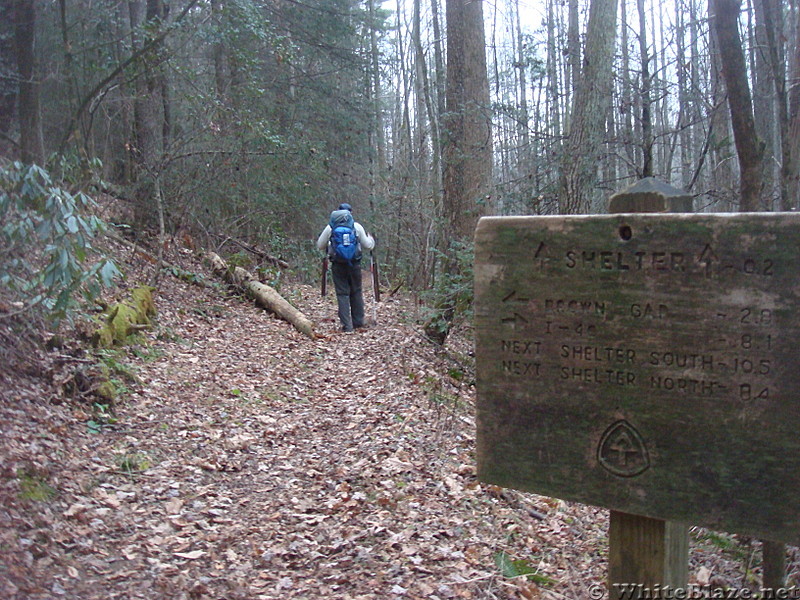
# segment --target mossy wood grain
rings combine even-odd
[[[478,404],[478,471],[482,481],[655,518],[696,524],[798,544],[800,540],[800,363],[796,347],[800,334],[800,215],[775,213],[738,215],[617,215],[582,217],[495,217],[480,219],[476,233],[475,291]]]

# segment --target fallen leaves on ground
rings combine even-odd
[[[286,283],[282,295],[318,324],[319,338],[311,340],[223,287],[197,287],[166,276],[159,282],[157,323],[141,343],[120,352],[117,358],[133,374],[110,419],[98,419],[97,407],[77,406],[63,397],[63,356],[50,357],[50,378],[26,370],[3,371],[0,500],[0,597],[11,599],[333,599],[583,599],[606,578],[607,511],[481,484],[475,476],[473,363],[469,330],[457,332],[442,351],[421,336],[414,300],[395,296],[375,306],[368,298],[367,313],[377,319],[369,328],[348,334],[338,332],[333,297],[320,298],[316,288]],[[707,581],[712,574],[740,588],[752,544],[735,540],[736,558],[696,535],[690,573]],[[186,269],[203,272],[201,264],[189,262]]]

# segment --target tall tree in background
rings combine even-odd
[[[527,95],[527,59],[525,53],[526,48],[521,23],[519,0],[515,0],[513,5],[515,16],[515,34],[517,38],[516,57],[516,66],[519,72],[518,81],[518,99],[517,134],[521,151],[517,156],[517,162],[520,163],[514,171],[515,175],[523,169],[530,169],[530,150],[529,115]],[[530,197],[530,185],[522,185],[523,197]]]
[[[785,209],[796,208],[800,207],[800,86],[795,83],[789,90],[787,102],[788,106],[788,140],[790,159],[786,175],[787,183],[787,201]],[[794,37],[795,43],[791,46],[792,50],[789,59],[789,68],[790,80],[796,82],[800,81],[800,45],[798,38]],[[800,31],[800,10],[795,10],[795,32]]]
[[[488,210],[492,183],[492,151],[490,98],[486,62],[483,11],[482,2],[471,0],[446,0],[447,46],[446,114],[443,120],[444,154],[443,199],[446,222],[443,242],[450,245],[445,249],[446,275],[450,280],[459,278],[458,244],[471,241],[478,218]],[[426,326],[426,335],[440,344],[444,343],[454,314],[456,299],[445,294],[435,316]]]
[[[607,98],[612,90],[612,69],[616,32],[617,0],[591,0],[585,47],[576,93],[573,98],[569,131],[563,150],[559,191],[559,213],[564,214],[582,214],[590,211],[597,188],[597,170],[605,132]]]
[[[641,178],[653,177],[653,129],[651,109],[651,84],[649,49],[647,41],[647,30],[644,0],[637,0],[637,9],[639,21],[639,39],[641,70],[641,83],[640,87],[641,107],[642,151],[643,156]]]
[[[762,183],[762,149],[756,135],[751,96],[738,24],[742,0],[712,0],[713,12],[712,21],[717,37],[722,69],[722,75],[725,83],[740,171],[740,211],[747,212],[757,210],[759,206]]]
[[[574,98],[578,88],[581,69],[581,50],[579,20],[578,0],[568,0],[567,46],[566,50],[568,58],[565,65],[566,73],[564,80],[565,93],[568,99]]]
[[[128,0],[112,3],[89,0],[35,0],[34,39],[33,77],[20,77],[17,66],[16,9],[34,6],[32,0],[4,0],[0,5],[0,129],[4,155],[18,157],[21,137],[38,130],[22,124],[17,106],[22,83],[38,83],[45,148],[57,149],[57,169],[84,169],[94,157],[103,160],[103,176],[126,198],[141,197],[142,215],[151,216],[158,173],[169,227],[193,226],[213,239],[223,231],[251,244],[266,238],[305,265],[314,246],[308,243],[336,197],[350,198],[379,235],[385,277],[414,289],[428,289],[451,274],[442,254],[450,240],[468,240],[489,190],[504,214],[596,211],[607,192],[649,172],[695,193],[700,211],[737,210],[740,181],[718,43],[703,0],[680,0],[675,12],[652,0],[546,0],[542,24],[524,1],[449,3],[450,32],[446,36],[442,0],[318,0],[312,3],[283,0]],[[751,112],[768,116],[755,124],[775,120],[774,151],[761,162],[775,172],[783,167],[781,207],[797,205],[800,146],[800,98],[797,32],[800,27],[796,0],[752,0],[753,10],[733,16],[748,35],[740,41],[751,79],[755,65],[764,87]],[[471,67],[484,64],[482,43],[466,46],[483,38],[481,24],[471,29],[470,10],[479,9],[492,24],[492,71],[469,112],[468,89],[446,91],[444,43],[450,38],[451,85],[465,85]],[[614,53],[614,7],[627,26],[619,29],[620,55]],[[777,179],[763,197],[778,198]],[[479,168],[465,166],[483,151]],[[18,103],[35,117],[34,103]],[[490,118],[495,160],[491,167]],[[617,87],[608,92],[612,71]]]
[[[637,162],[637,150],[633,142],[634,138],[634,114],[635,106],[632,80],[631,55],[632,49],[629,44],[629,28],[622,26],[620,33],[621,73],[618,74],[619,84],[618,96],[619,112],[616,128],[619,140],[622,145],[621,153],[628,170]],[[620,5],[620,20],[623,24],[628,22],[627,11],[627,3],[623,1]]]
[[[769,65],[769,70],[774,87],[774,98],[777,108],[778,141],[780,146],[780,158],[778,162],[781,166],[778,196],[779,200],[778,206],[780,210],[789,210],[795,206],[790,198],[790,181],[797,170],[797,166],[793,164],[793,157],[790,136],[789,96],[787,90],[786,63],[786,57],[780,40],[784,37],[784,21],[782,4],[777,0],[760,0],[756,3],[762,7],[759,13],[763,20],[767,61]]]
[[[373,121],[370,125],[369,137],[370,147],[374,149],[374,154],[370,154],[370,170],[371,190],[373,194],[378,191],[381,172],[386,163],[386,148],[381,101],[381,59],[378,42],[378,21],[376,13],[376,0],[367,0],[368,20],[369,53],[370,59],[367,77],[367,96],[371,103]],[[382,192],[383,183],[381,180],[380,187]]]
[[[767,2],[760,0],[752,0],[752,9],[747,11],[747,29],[745,35],[749,42],[747,56],[750,75],[755,131],[761,145],[762,161],[760,203],[761,208],[770,210],[774,204],[774,191],[778,182],[776,167],[780,161],[777,150],[778,136],[776,82],[772,71],[766,23]]]
[[[446,4],[447,46],[446,114],[443,120],[444,150],[444,203],[448,238],[462,241],[471,239],[478,217],[488,210],[487,197],[491,191],[492,174],[491,108],[487,73],[482,2],[470,0],[448,0]]]
[[[17,145],[12,136],[12,128],[14,123],[17,100],[18,79],[16,75],[16,68],[13,20],[13,4],[7,1],[0,2],[0,155],[10,155],[12,150]]]
[[[732,212],[738,209],[739,185],[736,173],[736,163],[732,160],[732,153],[729,140],[733,139],[727,105],[727,92],[722,72],[721,55],[716,28],[712,26],[709,30],[710,78],[708,85],[710,94],[711,106],[707,137],[710,159],[710,168],[705,174],[706,181],[702,183],[708,191],[709,195],[717,200],[717,209],[726,212]]]
[[[20,139],[19,144],[21,161],[25,163],[35,163],[43,165],[45,157],[41,118],[38,74],[36,68],[35,42],[36,38],[36,13],[34,0],[13,0],[13,14],[15,49],[17,73],[19,85],[17,98],[18,102],[17,112],[19,120]]]
[[[134,102],[135,139],[134,154],[138,168],[138,184],[136,199],[136,208],[137,220],[144,224],[152,224],[157,190],[156,182],[160,174],[164,148],[166,125],[163,77],[161,73],[160,43],[155,43],[163,25],[164,5],[160,0],[134,0],[129,3],[131,24],[131,30],[134,36],[133,45],[135,51],[142,51],[146,46],[150,49],[143,52],[143,63],[136,85],[136,96]]]

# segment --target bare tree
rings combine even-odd
[[[780,145],[780,163],[779,206],[780,210],[790,210],[794,205],[790,198],[790,183],[793,173],[797,168],[793,163],[790,135],[789,99],[787,91],[786,70],[786,60],[781,41],[784,37],[783,14],[781,3],[776,0],[761,0],[757,3],[762,6],[761,14],[764,21],[764,30],[766,41],[766,52],[772,80],[774,87],[777,110],[778,137]]]
[[[559,213],[564,214],[581,214],[591,211],[593,197],[597,187],[597,169],[604,137],[606,118],[605,111],[607,99],[611,91],[613,56],[616,28],[617,0],[592,0],[586,34],[586,45],[577,91],[573,99],[570,125],[562,156],[559,192]]]
[[[14,120],[17,101],[18,79],[16,75],[16,62],[13,29],[14,22],[13,18],[14,12],[12,2],[0,2],[0,154],[10,155],[11,149],[17,145],[12,136],[12,128]]]
[[[800,46],[797,42],[800,34],[800,10],[795,10],[796,20],[794,27],[795,33],[794,37],[795,43],[789,46],[793,51],[789,61],[790,80],[796,83],[791,86],[787,99],[788,109],[788,128],[789,160],[788,165],[784,165],[787,188],[787,197],[785,209],[798,208],[800,204],[800,85],[796,84],[800,81]]]
[[[716,33],[722,68],[722,75],[725,83],[740,171],[740,210],[744,212],[758,210],[762,183],[762,147],[756,135],[752,104],[738,22],[741,5],[741,0],[712,0],[713,11],[712,24]]]
[[[641,67],[641,77],[640,90],[641,102],[642,144],[643,156],[641,178],[653,177],[653,129],[651,109],[651,81],[649,51],[647,40],[647,30],[644,0],[637,0],[637,7],[639,22],[639,40]]]
[[[777,133],[776,120],[776,84],[771,64],[765,14],[769,11],[766,0],[752,0],[752,11],[747,11],[750,46],[749,55],[754,120],[756,133],[763,147],[762,153],[761,196],[759,204],[764,208],[773,208],[773,193],[776,183],[776,137]]]
[[[41,119],[39,85],[36,69],[35,49],[36,15],[34,0],[14,0],[13,9],[14,36],[17,73],[19,83],[17,115],[19,120],[20,138],[20,158],[25,163],[35,163],[43,165],[45,154]]]
[[[547,35],[546,70],[547,74],[547,92],[549,96],[548,126],[545,132],[556,140],[561,131],[561,112],[559,106],[559,84],[560,80],[558,67],[559,61],[559,54],[556,33],[555,0],[547,0],[547,17],[546,21]]]

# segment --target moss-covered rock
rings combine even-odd
[[[95,347],[110,347],[116,344],[125,344],[128,336],[146,326],[150,325],[150,319],[157,313],[153,297],[154,288],[150,286],[141,286],[134,289],[131,293],[130,299],[109,306],[101,323],[93,337],[92,342]]]
[[[156,312],[156,308],[152,293],[155,292],[155,288],[151,286],[140,286],[132,291],[131,295],[134,305],[138,311],[142,313],[147,317],[155,316]]]

